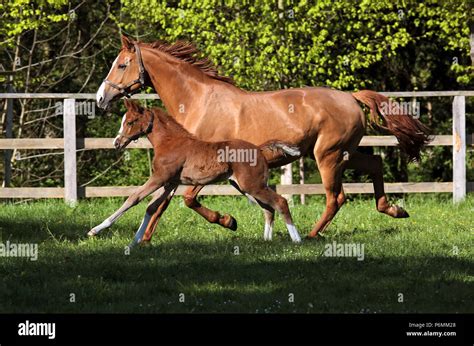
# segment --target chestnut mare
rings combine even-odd
[[[198,139],[187,131],[164,111],[158,108],[146,109],[135,103],[125,100],[127,111],[123,118],[121,129],[113,144],[119,150],[124,148],[133,140],[145,134],[154,147],[153,173],[146,183],[135,191],[116,212],[99,225],[90,230],[88,235],[93,236],[97,234],[103,229],[111,226],[120,216],[147,196],[163,186],[165,192],[147,208],[145,218],[136,234],[131,246],[141,242],[146,229],[147,222],[156,211],[161,203],[174,191],[179,184],[192,185],[205,185],[228,179],[242,194],[252,196],[263,209],[265,218],[264,240],[271,240],[274,217],[274,211],[277,210],[283,217],[291,238],[295,242],[300,242],[301,239],[293,222],[286,199],[276,193],[267,185],[268,175],[268,165],[265,157],[271,157],[275,154],[300,156],[299,150],[279,141],[270,141],[258,147],[242,140],[232,140],[217,142],[206,142]]]
[[[412,160],[419,158],[421,148],[429,142],[428,129],[418,120],[407,114],[383,110],[390,100],[377,92],[367,90],[351,93],[327,88],[311,87],[262,92],[249,92],[234,86],[231,79],[220,75],[208,59],[199,59],[197,50],[192,44],[184,42],[169,44],[160,41],[152,43],[136,42],[122,35],[122,47],[107,77],[97,92],[97,103],[100,108],[107,109],[110,103],[124,96],[130,96],[146,86],[152,86],[159,95],[168,112],[187,130],[200,139],[208,141],[239,139],[258,145],[274,139],[296,146],[303,156],[308,156],[316,160],[326,195],[326,208],[308,236],[313,238],[320,232],[326,229],[346,199],[343,191],[342,178],[344,169],[355,169],[370,176],[373,181],[377,210],[396,218],[408,217],[408,213],[399,206],[389,204],[384,189],[381,156],[363,154],[356,151],[366,127],[366,118],[358,101],[370,108],[370,122],[396,136],[400,146]],[[185,203],[211,222],[216,222],[225,227],[231,226],[225,220],[233,220],[201,206],[195,198],[203,186],[198,185],[187,190],[184,197]],[[167,197],[148,222],[143,241],[149,241],[159,219],[166,208],[171,197]],[[297,159],[276,153],[269,161],[269,168],[281,166]],[[161,199],[165,189],[156,192],[153,203]]]

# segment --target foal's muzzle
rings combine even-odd
[[[119,135],[114,140],[113,144],[116,150],[122,150],[129,144],[131,140],[123,136]]]

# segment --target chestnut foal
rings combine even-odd
[[[275,209],[281,214],[286,224],[288,231],[293,242],[300,242],[301,238],[292,220],[287,201],[268,186],[268,166],[266,157],[273,157],[277,151],[280,155],[299,156],[301,152],[296,148],[278,141],[269,141],[258,147],[246,141],[234,140],[215,142],[207,142],[198,139],[187,131],[163,110],[158,108],[146,109],[132,101],[125,100],[127,111],[123,118],[120,131],[114,142],[114,146],[119,150],[124,148],[132,141],[146,134],[154,149],[153,174],[144,185],[137,189],[113,215],[87,233],[92,237],[111,225],[130,208],[158,189],[163,186],[166,191],[150,202],[143,220],[130,246],[140,243],[152,216],[165,199],[174,192],[179,184],[190,185],[205,185],[229,179],[232,185],[243,194],[254,198],[264,212],[265,220],[264,240],[271,240]]]

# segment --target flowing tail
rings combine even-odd
[[[301,153],[298,147],[280,141],[272,140],[267,142],[266,142],[259,146],[259,150],[260,149],[267,162],[273,160],[275,157],[283,155],[284,156],[288,155],[290,156],[297,157],[301,155]]]
[[[433,139],[430,136],[430,129],[412,116],[403,112],[401,107],[395,102],[383,95],[369,90],[362,90],[351,94],[354,98],[369,107],[370,111],[370,122],[383,129],[388,131],[396,137],[400,147],[409,157],[410,161],[418,161],[420,158],[420,150]],[[382,119],[382,124],[380,121],[380,116]]]

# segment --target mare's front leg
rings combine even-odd
[[[120,217],[129,209],[137,204],[150,194],[159,188],[161,184],[155,177],[151,177],[144,185],[140,187],[131,195],[128,198],[120,208],[114,213],[100,224],[92,229],[88,232],[88,236],[95,236],[102,230],[109,227]]]

